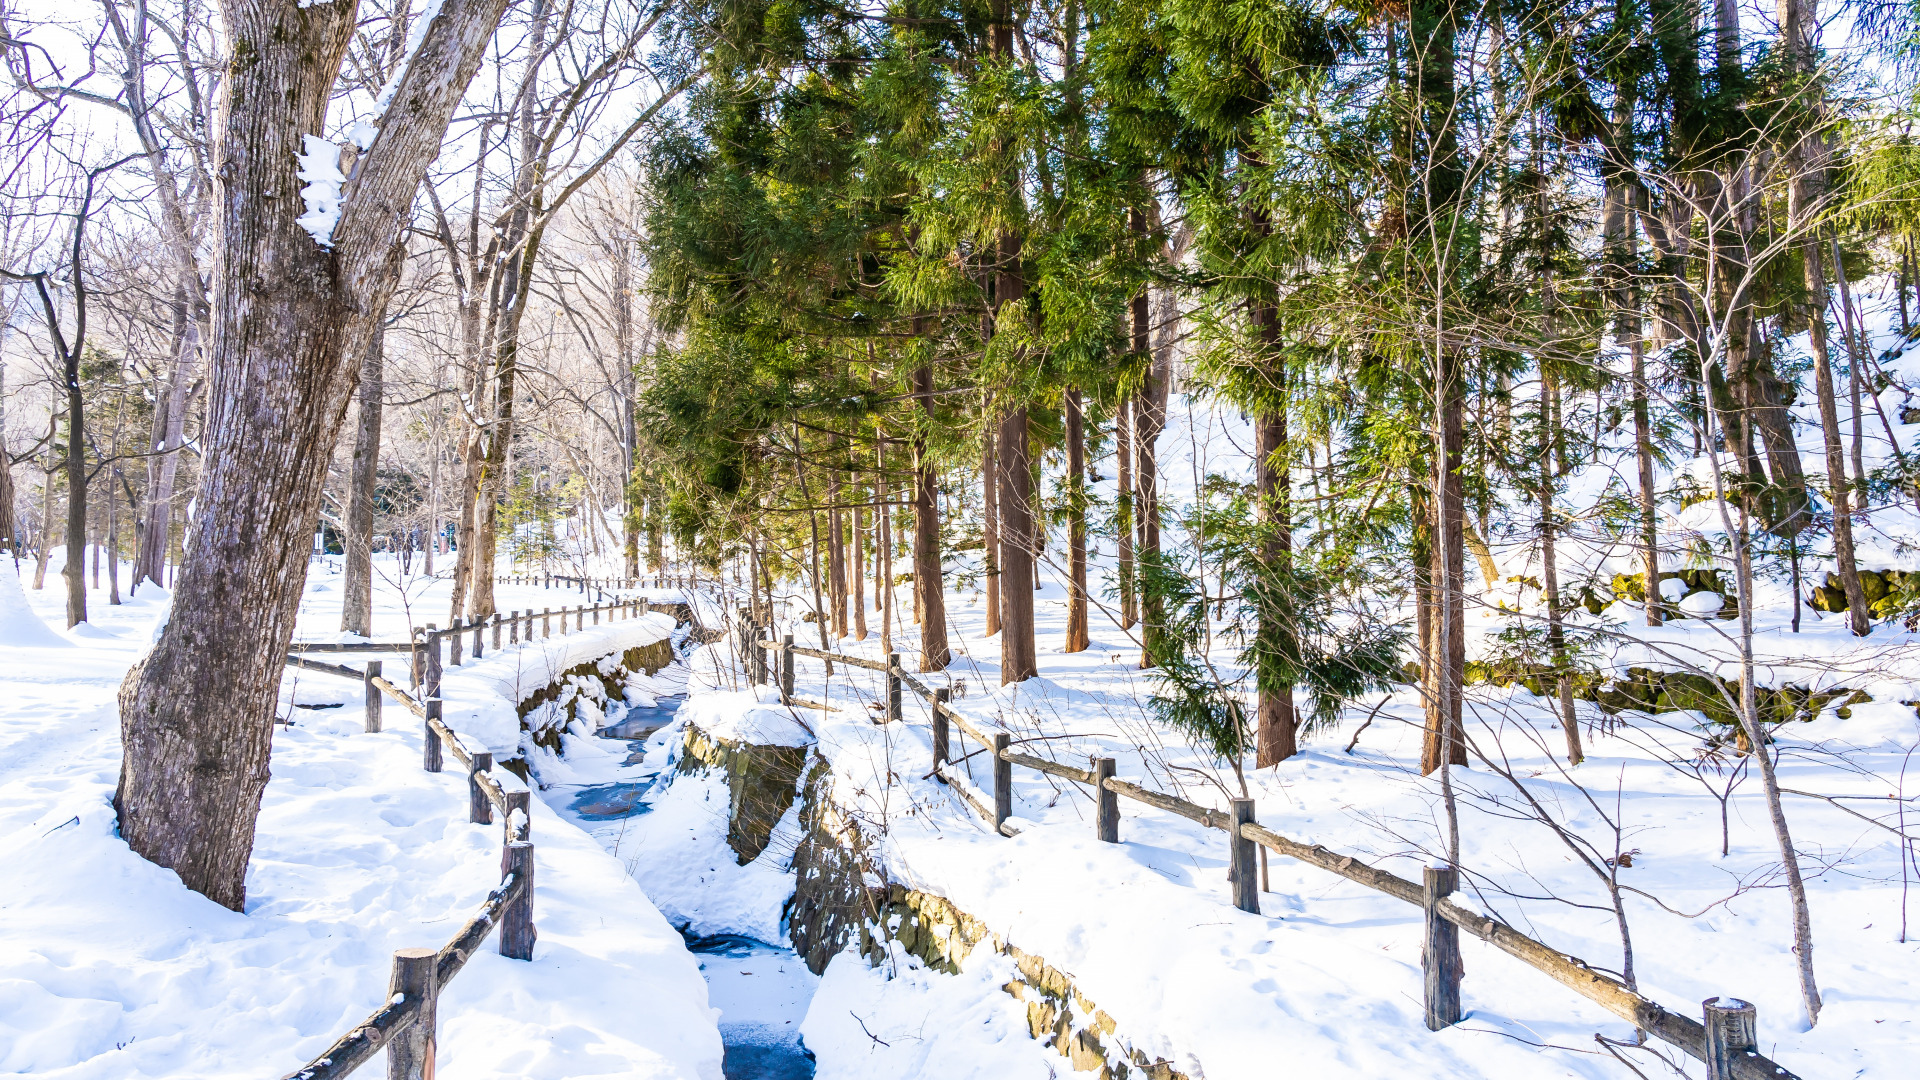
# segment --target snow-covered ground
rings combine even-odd
[[[423,772],[419,725],[390,702],[383,733],[364,733],[358,684],[310,672],[288,683],[273,755],[243,913],[228,911],[183,888],[175,875],[134,856],[116,836],[111,801],[120,762],[115,692],[165,610],[166,595],[149,587],[120,608],[107,606],[104,590],[90,596],[92,623],[43,636],[22,614],[9,565],[0,574],[0,761],[0,855],[11,881],[0,897],[0,1072],[66,1077],[252,1077],[288,1074],[384,1001],[393,950],[444,944],[499,880],[501,828],[467,823],[467,784],[458,771]],[[531,827],[537,853],[537,948],[532,963],[503,959],[488,942],[441,996],[439,1069],[447,1076],[572,1078],[605,1075],[719,1080],[721,1043],[698,964],[620,864],[577,826],[536,799]],[[337,637],[337,579],[320,570],[301,616],[303,638]],[[385,586],[377,594],[376,633],[403,636],[409,605],[446,603],[442,584],[406,595]],[[51,576],[48,588],[25,599],[48,624],[63,626],[61,583]],[[562,596],[503,596],[504,606],[560,606]],[[332,709],[292,708],[294,701],[350,703]]]

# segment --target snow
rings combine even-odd
[[[332,243],[331,234],[339,219],[343,185],[347,178],[339,169],[339,145],[316,135],[302,135],[303,151],[295,157],[299,164],[298,178],[304,185],[301,190],[304,212],[296,221],[323,249],[331,249]]]
[[[976,1077],[1046,1080],[1070,1072],[1064,1061],[1029,1037],[1024,1006],[1001,988],[1019,977],[1011,961],[983,944],[965,959],[958,977],[933,972],[893,941],[887,959],[877,968],[851,953],[834,958],[822,979],[801,1029],[806,1042],[820,1059],[819,1080],[892,1080],[909,1077],[931,1080],[966,1080]]]
[[[421,769],[421,732],[390,704],[384,733],[363,731],[357,683],[331,678],[354,704],[324,711],[282,705],[294,723],[276,727],[271,768],[249,872],[246,911],[230,912],[183,888],[176,875],[133,855],[116,834],[112,797],[120,764],[116,696],[123,675],[167,610],[165,592],[144,587],[122,607],[90,596],[102,638],[44,646],[0,643],[0,750],[11,767],[0,778],[0,857],[9,868],[10,886],[0,897],[0,1072],[102,1078],[279,1076],[293,1070],[386,1000],[391,955],[397,948],[444,945],[499,882],[502,826],[467,823],[467,781],[455,770],[430,775]],[[440,996],[438,1069],[448,1076],[564,1078],[606,1076],[721,1080],[721,1041],[697,962],[619,862],[569,819],[536,799],[529,823],[537,854],[536,947],[532,962],[506,960],[490,940]],[[392,626],[408,598],[383,584],[375,618]],[[61,599],[51,588],[28,599],[41,614],[57,610]],[[338,599],[320,606],[338,623]],[[294,694],[318,694],[317,678]]]
[[[805,746],[813,743],[813,737],[791,708],[778,704],[778,690],[764,687],[749,690],[707,692],[692,697],[676,714],[678,719],[696,726],[711,736],[738,743],[775,746]]]
[[[65,648],[72,644],[49,627],[30,606],[23,590],[19,575],[10,567],[0,565],[0,647]]]
[[[693,936],[737,934],[768,942],[784,942],[784,908],[794,889],[791,860],[799,835],[796,809],[779,822],[765,852],[743,867],[726,841],[729,797],[725,774],[716,772],[677,775],[650,800],[648,811],[623,823],[632,875],[669,921]]]

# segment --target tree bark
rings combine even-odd
[[[1557,699],[1570,765],[1579,765],[1584,759],[1574,702],[1559,587],[1555,542],[1557,529],[1553,502],[1554,470],[1550,445],[1554,436],[1549,426],[1553,420],[1554,380],[1541,371],[1540,388],[1541,440],[1539,450],[1538,490],[1543,568],[1543,597],[1547,611],[1547,644],[1554,671]]]
[[[860,484],[853,487],[855,506],[849,510],[849,540],[847,556],[847,590],[850,595],[851,631],[855,641],[864,641],[868,634],[865,600],[865,585],[867,546],[864,541],[866,527],[862,511],[857,504],[865,499]]]
[[[999,633],[1003,626],[1001,599],[1002,594],[1000,545],[1001,541],[1001,524],[998,510],[1000,489],[1000,466],[997,444],[999,435],[988,413],[989,422],[983,432],[982,467],[983,514],[983,575],[985,579],[985,636],[991,637]]]
[[[1032,473],[1029,455],[1029,420],[1025,405],[1007,410],[1001,418],[998,443],[1000,452],[999,475],[1001,611],[1001,684],[1030,679],[1038,674],[1034,626],[1034,579],[1035,524],[1032,503]]]
[[[78,339],[71,348],[66,349],[64,379],[67,398],[68,442],[65,464],[68,489],[66,520],[66,561],[63,573],[67,587],[67,623],[69,627],[88,621],[85,568],[88,497],[88,479],[84,452],[85,438],[84,403],[79,376],[80,344]]]
[[[236,911],[244,908],[246,869],[265,785],[278,686],[300,599],[327,466],[366,349],[395,285],[394,257],[422,179],[504,8],[505,0],[447,0],[406,69],[374,144],[355,169],[326,248],[303,228],[299,162],[303,133],[319,132],[355,19],[350,5],[300,7],[296,0],[266,0],[252,5],[222,4],[222,19],[237,58],[225,75],[220,116],[212,386],[197,514],[188,561],[176,579],[171,618],[152,650],[129,674],[120,691],[123,763],[116,799],[121,834],[137,854],[176,871],[185,885]]]
[[[1067,622],[1063,652],[1072,653],[1086,650],[1090,646],[1089,625],[1089,602],[1087,574],[1086,499],[1086,466],[1084,420],[1081,392],[1076,388],[1066,391],[1065,432],[1067,447],[1067,486],[1069,558]]]
[[[1122,398],[1117,407],[1115,421],[1117,489],[1115,515],[1116,543],[1120,598],[1120,628],[1127,631],[1135,625],[1138,617],[1133,536],[1133,444],[1131,433],[1132,404],[1128,398]]]
[[[944,609],[943,569],[940,547],[937,472],[929,452],[927,435],[924,429],[914,439],[914,513],[913,584],[916,610],[919,618],[921,646],[920,672],[943,671],[951,661]],[[933,424],[934,388],[931,368],[924,364],[914,369],[914,388],[928,427]],[[914,319],[916,340],[928,333],[927,319]]]
[[[1461,470],[1464,448],[1464,386],[1459,357],[1449,348],[1439,352],[1437,387],[1439,432],[1435,447],[1431,586],[1432,590],[1430,648],[1426,658],[1426,723],[1422,757],[1422,774],[1432,774],[1445,759],[1450,765],[1467,765],[1462,722],[1462,692],[1464,681],[1464,488]]]
[[[1135,506],[1137,517],[1137,561],[1155,561],[1160,554],[1160,528],[1157,483],[1157,439],[1164,428],[1170,378],[1169,355],[1152,349],[1149,334],[1148,293],[1145,289],[1133,299],[1132,322],[1134,350],[1150,359],[1147,378],[1135,400],[1133,421]],[[1143,646],[1139,667],[1153,667],[1164,629],[1165,618],[1162,599],[1143,589],[1138,596]],[[1144,219],[1136,220],[1136,231],[1144,231]]]
[[[1284,584],[1291,557],[1292,541],[1289,514],[1288,424],[1283,408],[1261,414],[1256,421],[1256,487],[1259,499],[1257,513],[1262,529],[1262,561],[1279,574],[1279,580],[1265,584],[1259,605],[1259,638],[1290,660],[1293,653],[1293,611]],[[1298,728],[1293,685],[1257,674],[1258,693],[1256,747],[1256,767],[1264,768],[1279,764],[1298,753]],[[1274,328],[1272,308],[1261,310],[1263,338]]]
[[[383,332],[377,328],[362,364],[359,388],[358,426],[349,474],[348,504],[345,525],[345,562],[342,587],[343,594],[342,631],[364,637],[371,637],[372,589],[371,563],[378,457],[380,452],[383,384]]]
[[[831,607],[830,621],[832,634],[836,640],[846,638],[849,632],[846,546],[844,512],[839,508],[842,492],[838,471],[830,469],[827,476],[828,564],[828,601]]]

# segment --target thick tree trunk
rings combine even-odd
[[[1035,522],[1033,512],[1028,412],[1025,406],[1010,409],[1002,416],[997,443],[1000,452],[999,473],[1002,684],[1026,680],[1038,675],[1034,625],[1034,581]]]
[[[355,19],[350,5],[300,7],[296,0],[267,0],[255,5],[223,5],[222,19],[236,55],[249,58],[226,71],[220,115],[212,387],[191,556],[177,578],[171,618],[149,655],[130,672],[120,691],[123,761],[116,801],[121,835],[137,854],[177,872],[185,885],[236,911],[244,906],[246,870],[267,770],[277,692],[300,598],[327,467],[362,358],[395,284],[394,257],[421,180],[500,16],[505,0],[447,0],[403,76],[378,137],[358,167],[325,248],[302,226],[301,135],[319,132]]]
[[[1067,485],[1069,558],[1067,622],[1063,652],[1073,653],[1089,648],[1089,601],[1087,575],[1086,500],[1086,466],[1084,421],[1081,392],[1076,388],[1066,392],[1065,433],[1067,445]]]
[[[358,426],[350,469],[345,536],[345,563],[342,587],[343,594],[342,631],[364,637],[371,636],[372,584],[371,560],[378,458],[380,452],[383,384],[383,333],[376,328],[372,342],[360,367]]]
[[[944,609],[943,573],[938,512],[938,477],[924,431],[914,439],[914,504],[913,587],[921,641],[920,672],[943,671],[951,660]],[[914,389],[929,427],[933,423],[934,386],[931,368],[923,365],[914,370]],[[922,338],[928,331],[927,319],[914,319],[915,337]]]

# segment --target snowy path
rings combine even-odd
[[[122,675],[152,631],[164,597],[149,588],[136,603],[113,609],[98,597],[94,625],[65,635],[66,647],[0,646],[0,845],[12,884],[0,897],[0,1071],[66,1077],[256,1077],[289,1073],[383,1001],[392,950],[445,943],[499,878],[499,827],[467,824],[465,778],[420,770],[420,733],[389,714],[389,731],[366,734],[358,707],[292,710],[294,726],[278,730],[243,914],[225,910],[184,889],[174,875],[133,856],[115,834],[111,800],[119,759],[115,696]],[[540,940],[531,964],[501,959],[488,943],[440,998],[440,1068],[445,1076],[559,1078],[625,1076],[719,1080],[721,1045],[696,961],[621,867],[586,834],[536,801],[531,825],[540,869],[535,907]],[[29,594],[34,609],[57,619],[57,594]],[[382,620],[406,619],[392,596],[383,596]]]

